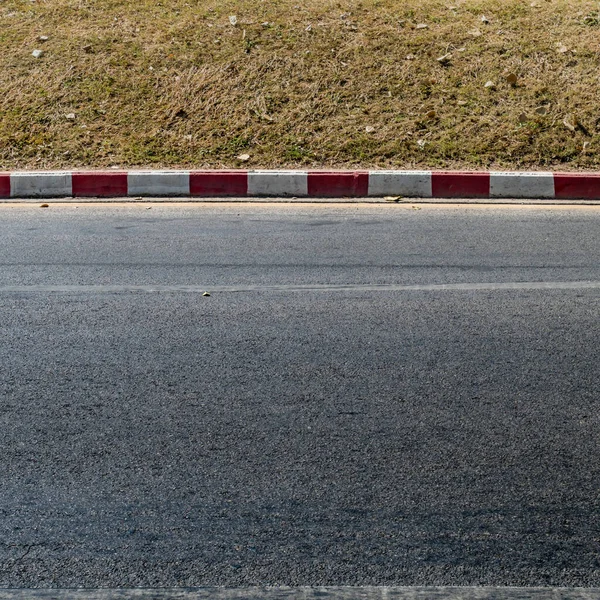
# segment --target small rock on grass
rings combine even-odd
[[[32,56],[37,59],[38,58],[42,57],[44,53],[43,52],[43,51],[39,49],[35,49],[32,53]]]
[[[43,42],[47,42],[49,40],[49,36],[45,35],[41,35],[38,37],[38,41]]]
[[[371,126],[366,126],[365,128],[365,132],[368,133],[373,133],[375,131],[375,127]]]
[[[484,86],[487,89],[494,90],[496,87],[494,82],[490,80],[491,81],[487,81]]]
[[[564,117],[563,121],[563,125],[564,124],[566,128],[573,132],[575,132],[578,126],[578,121],[577,117],[573,114],[568,114]]]
[[[248,154],[242,154],[237,156],[237,159],[242,162],[246,162],[249,161],[250,157],[250,155]]]

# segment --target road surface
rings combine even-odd
[[[600,474],[599,425],[600,210],[596,207],[443,207],[432,205],[152,205],[0,206],[0,587],[159,587],[285,585],[439,585],[600,586]]]

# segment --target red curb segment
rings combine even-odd
[[[190,195],[196,197],[227,197],[246,196],[248,192],[248,171],[200,171],[200,172],[190,172]]]
[[[78,172],[72,174],[72,192],[74,197],[112,197],[127,196],[128,192],[128,180],[126,172],[110,172],[106,173],[94,172]]]
[[[369,174],[367,170],[363,172],[309,172],[307,180],[309,197],[365,197],[368,195],[369,183]]]
[[[572,174],[554,173],[555,193],[555,198],[560,199],[600,199],[600,174]]]
[[[11,185],[10,182],[10,173],[0,173],[0,198],[10,198]]]
[[[484,199],[490,197],[490,173],[466,173],[432,172],[432,197],[437,198],[480,198]]]

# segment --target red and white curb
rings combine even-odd
[[[175,197],[200,198],[237,197],[356,198],[398,196],[411,198],[520,199],[600,200],[600,173],[502,172],[384,171],[288,171],[282,170],[224,171],[119,171],[93,172],[69,171],[0,173],[0,199],[55,198],[71,197],[76,198]]]

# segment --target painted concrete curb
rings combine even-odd
[[[278,170],[166,171],[69,171],[0,173],[0,200],[14,199],[64,197],[83,198],[172,197],[196,198],[243,197],[352,198],[396,196],[415,198],[427,198],[577,200],[600,200],[600,173],[504,172],[386,171],[294,171]]]

